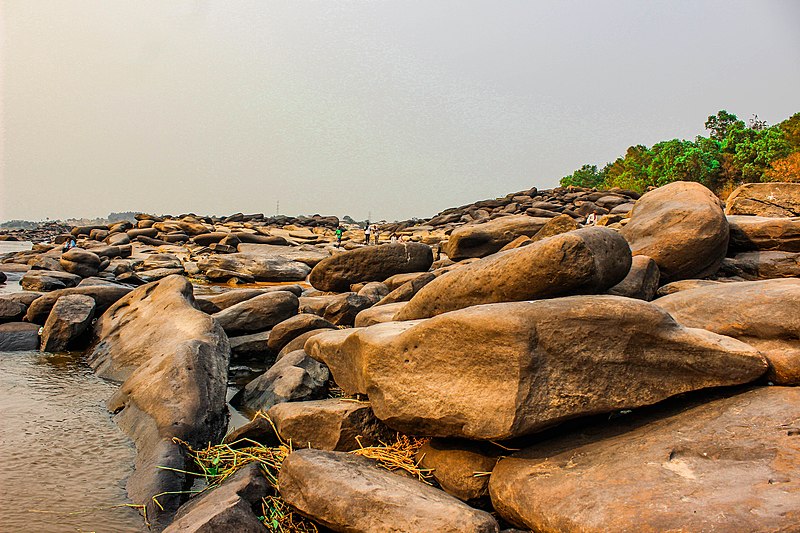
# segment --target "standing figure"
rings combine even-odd
[[[341,226],[339,226],[335,231],[335,235],[337,243],[336,242],[336,247],[340,249],[341,245],[343,234],[343,230]]]
[[[365,240],[365,244],[368,245],[370,244],[371,231],[371,227],[369,223],[369,221],[368,220],[364,230]]]
[[[374,244],[377,245],[379,244],[380,229],[377,225],[373,225]]]

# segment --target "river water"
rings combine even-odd
[[[129,503],[125,490],[125,481],[132,471],[135,455],[134,445],[115,425],[105,407],[105,402],[118,387],[95,376],[80,354],[48,354],[37,352],[0,352],[0,456],[4,465],[0,474],[0,531],[5,532],[136,532],[147,531],[137,511],[123,505]],[[0,242],[0,254],[30,248],[30,243]],[[19,290],[18,275],[10,274],[7,284],[0,284],[0,293]]]

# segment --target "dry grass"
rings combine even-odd
[[[432,470],[421,468],[416,458],[417,451],[430,439],[421,439],[398,434],[396,442],[389,444],[383,443],[379,446],[362,447],[349,453],[373,459],[382,467],[392,472],[403,471],[427,484],[432,485]]]

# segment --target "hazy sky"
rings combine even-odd
[[[704,134],[705,117],[724,108],[747,120],[753,113],[773,124],[800,110],[800,1],[652,1],[348,1],[10,0],[0,2],[2,165],[0,184],[0,220],[106,216],[111,211],[217,214],[275,212],[277,201],[283,214],[330,214],[388,220],[431,215],[445,208],[528,188],[556,186],[559,178],[588,162],[602,165],[624,153],[629,145]]]

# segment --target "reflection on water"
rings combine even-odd
[[[0,479],[0,531],[34,531],[38,532],[89,531],[133,532],[146,530],[137,511],[127,507],[114,507],[128,502],[124,486],[135,459],[135,450],[130,440],[116,427],[105,408],[105,402],[118,387],[97,377],[78,355],[30,352],[0,353],[0,453],[4,467]]]

